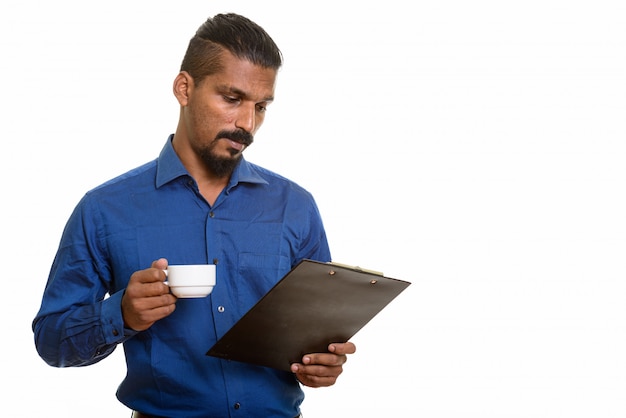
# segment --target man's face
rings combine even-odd
[[[239,59],[228,52],[223,52],[223,70],[204,79],[190,90],[189,99],[184,111],[186,130],[190,146],[207,167],[215,174],[221,177],[230,175],[245,150],[253,141],[253,137],[263,122],[266,108],[273,100],[277,71],[255,65],[246,60]]]

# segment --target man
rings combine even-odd
[[[269,35],[253,21],[235,14],[223,14],[207,19],[191,40],[172,89],[181,107],[178,125],[157,159],[89,191],[77,205],[65,228],[33,326],[37,352],[52,367],[84,366],[98,362],[111,354],[118,344],[123,343],[128,371],[117,391],[117,398],[132,410],[135,417],[298,417],[304,396],[300,384],[313,387],[332,386],[342,371],[347,355],[356,352],[351,342],[331,344],[326,353],[310,353],[291,368],[292,373],[206,356],[206,351],[294,265],[304,258],[330,262],[330,252],[319,212],[311,194],[291,181],[245,160],[242,155],[264,120],[266,108],[273,100],[277,73],[282,63],[282,54]],[[167,264],[216,264],[217,283],[210,297],[177,300],[164,282]]]

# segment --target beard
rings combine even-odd
[[[207,167],[218,177],[229,177],[233,172],[242,157],[242,153],[234,149],[230,149],[231,157],[223,157],[216,155],[213,151],[220,139],[224,138],[232,140],[242,144],[247,148],[253,141],[253,135],[243,130],[235,131],[221,131],[217,134],[215,139],[206,147],[199,150],[199,156]]]
[[[200,151],[200,156],[206,166],[217,176],[222,178],[230,176],[241,159],[243,154],[240,154],[229,158],[221,157],[216,155],[212,152],[213,146],[211,146],[204,148]]]

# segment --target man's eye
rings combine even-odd
[[[267,107],[262,105],[257,105],[257,111],[261,113],[264,113],[267,109]]]
[[[223,95],[224,100],[229,103],[235,103],[239,102],[239,99],[234,97],[224,96]]]

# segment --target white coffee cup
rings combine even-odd
[[[216,269],[214,264],[195,264],[191,265],[169,265],[165,271],[167,278],[166,284],[170,287],[170,291],[179,298],[198,298],[205,297],[211,293],[216,283]]]

